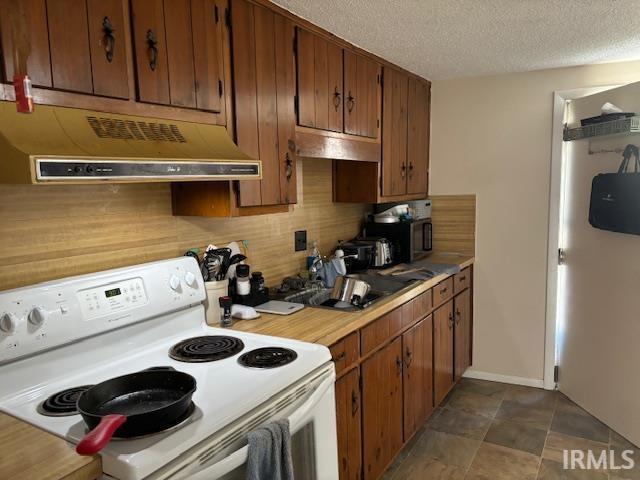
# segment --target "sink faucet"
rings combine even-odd
[[[313,281],[318,279],[320,275],[320,271],[324,268],[324,263],[321,257],[316,257],[310,266],[308,270],[309,275],[309,279]]]

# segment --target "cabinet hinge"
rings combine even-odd
[[[231,28],[231,12],[229,8],[225,8],[225,22],[227,27]]]
[[[564,265],[566,261],[566,253],[564,249],[563,248],[559,248],[558,251],[558,265]]]
[[[556,365],[554,367],[554,382],[557,383],[558,383],[559,379],[559,367],[560,366]]]
[[[218,80],[218,85],[219,97],[222,97],[223,93],[223,84],[221,79]]]
[[[214,17],[215,23],[219,23],[219,14],[218,7],[216,4],[214,7]]]

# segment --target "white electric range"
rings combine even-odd
[[[205,296],[204,284],[196,261],[188,256],[175,259],[64,279],[0,293],[0,409],[76,444],[87,432],[81,415],[72,412],[82,389],[66,391],[151,367],[169,366],[193,376],[197,383],[190,415],[168,430],[136,439],[112,440],[101,453],[105,478],[131,480],[243,478],[247,452],[246,433],[275,419],[289,418],[295,471],[300,478],[332,480],[338,477],[334,393],[335,373],[328,348],[318,345],[206,326],[203,303]],[[242,362],[257,359],[257,364],[246,366]],[[176,344],[195,337],[180,349]]]

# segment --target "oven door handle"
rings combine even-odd
[[[205,467],[195,472],[186,470],[181,471],[175,476],[170,478],[173,480],[209,480],[220,477],[229,473],[235,469],[246,463],[248,456],[248,445],[237,450],[215,464]],[[306,401],[288,417],[291,435],[295,433],[306,424],[309,419],[310,414],[320,400],[333,385],[335,380],[335,374],[324,380]]]

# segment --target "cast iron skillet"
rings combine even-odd
[[[159,432],[172,426],[186,414],[191,404],[191,398],[196,389],[196,380],[191,375],[177,371],[171,367],[155,367],[150,369],[104,381],[86,390],[77,400],[77,407],[85,422],[91,430],[77,445],[76,452],[82,455],[92,455],[98,453],[114,436],[120,438],[130,438]]]

